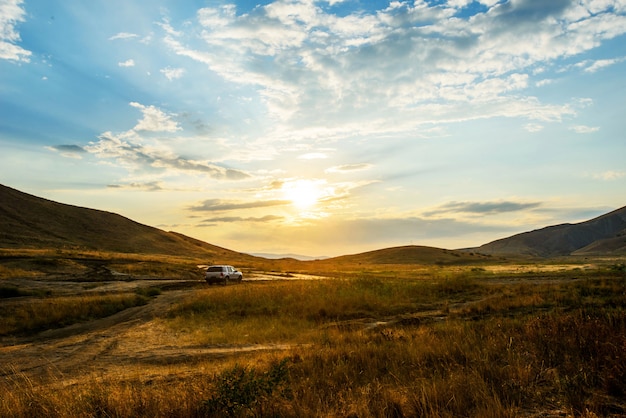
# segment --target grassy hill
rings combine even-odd
[[[626,206],[598,217],[581,223],[555,225],[497,240],[473,250],[483,253],[498,255],[517,255],[536,256],[544,258],[572,255],[626,255]]]
[[[213,245],[173,232],[166,232],[159,229],[141,224],[114,213],[59,203],[27,194],[0,184],[0,248],[17,249],[70,249],[86,251],[100,251],[120,253],[149,254],[159,254],[235,260],[251,259],[253,257]]]
[[[331,261],[340,263],[365,264],[469,264],[487,260],[491,257],[472,252],[464,252],[424,246],[416,246],[412,245],[408,246],[395,247],[377,250],[351,255],[342,256],[330,259]]]

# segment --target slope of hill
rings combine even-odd
[[[227,258],[232,259],[245,259],[253,257],[219,247],[176,233],[163,231],[159,229],[141,224],[117,214],[59,203],[30,195],[0,184],[0,248],[60,248],[105,251],[128,253],[180,255]]]
[[[572,255],[626,255],[626,207],[617,210],[587,221],[575,224],[564,224],[551,226],[501,239],[488,243],[474,250],[485,254],[502,255],[519,255],[545,257],[550,257]]]

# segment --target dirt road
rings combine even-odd
[[[146,370],[151,366],[175,365],[185,362],[192,363],[203,359],[220,358],[265,350],[281,350],[289,347],[284,345],[210,346],[184,345],[177,334],[160,320],[167,312],[170,307],[194,289],[188,289],[164,291],[145,305],[131,308],[105,318],[72,325],[64,328],[48,330],[31,337],[15,337],[5,338],[0,341],[0,378],[12,379],[16,376],[38,381],[51,379],[59,381],[75,380],[77,376],[92,374],[128,373],[130,369]],[[129,288],[129,283],[117,283],[106,284],[108,290]]]

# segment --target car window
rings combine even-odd
[[[221,272],[222,270],[222,268],[218,266],[219,267],[209,267],[208,270],[210,272]]]

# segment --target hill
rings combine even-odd
[[[159,229],[141,224],[114,213],[59,203],[24,193],[0,184],[0,248],[22,248],[45,249],[49,248],[89,250],[144,254],[158,254],[215,258],[238,260],[246,260],[254,257],[213,245],[173,232],[166,232]]]
[[[581,223],[555,225],[497,240],[483,245],[473,250],[484,254],[501,255],[520,255],[546,258],[571,255],[626,255],[626,206],[598,217]]]
[[[356,254],[337,257],[322,261],[330,262],[354,264],[442,264],[469,264],[476,262],[483,261],[489,257],[483,254],[443,249],[432,247],[411,245],[383,249]]]

